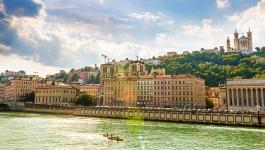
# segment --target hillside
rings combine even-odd
[[[157,68],[166,68],[166,74],[178,74],[189,73],[205,79],[206,85],[210,87],[214,86],[218,86],[219,83],[224,83],[225,79],[238,78],[248,79],[251,78],[265,78],[265,51],[254,52],[254,53],[248,55],[244,55],[239,53],[222,54],[208,53],[202,53],[198,51],[194,51],[194,52],[187,54],[171,58],[162,62],[158,65],[149,65],[145,66],[150,70],[152,67]]]

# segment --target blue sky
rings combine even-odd
[[[137,55],[142,58],[148,58],[154,56],[164,55],[168,51],[174,51],[178,52],[198,50],[202,48],[209,48],[218,47],[225,44],[227,36],[231,37],[236,26],[240,33],[246,32],[249,26],[253,32],[254,46],[264,46],[265,42],[263,38],[265,33],[264,25],[265,23],[265,0],[143,0],[53,0],[0,0],[0,72],[7,70],[18,70],[22,69],[31,73],[36,71],[43,75],[54,73],[61,69],[79,68],[88,65],[100,64],[104,62],[101,52],[117,60],[126,58],[135,59]]]

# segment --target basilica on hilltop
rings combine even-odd
[[[250,28],[248,32],[247,33],[247,37],[246,35],[245,37],[243,33],[241,37],[239,37],[238,31],[237,33],[237,29],[235,29],[234,38],[234,48],[232,47],[231,46],[230,40],[228,36],[227,41],[227,52],[241,52],[246,53],[253,52],[252,33],[250,30]]]

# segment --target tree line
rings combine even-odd
[[[206,52],[194,51],[190,53],[181,55],[179,56],[173,57],[164,61],[157,65],[152,65],[150,64],[146,65],[147,69],[150,71],[152,67],[155,68],[165,68],[167,74],[173,74],[171,75],[180,74],[192,74],[205,79],[206,86],[211,87],[218,86],[219,84],[223,84],[226,80],[236,78],[240,79],[261,78],[265,78],[265,47],[260,48],[256,48],[257,51],[250,54],[235,53],[231,53],[219,54]]]

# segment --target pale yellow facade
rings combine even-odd
[[[87,84],[85,85],[81,85],[80,88],[80,92],[85,93],[92,96],[97,97],[98,95],[99,90],[100,86],[99,84]]]
[[[70,86],[63,85],[53,85],[49,86],[45,86],[36,88],[35,97],[35,104],[51,105],[62,106],[71,106],[75,103],[78,92],[78,90],[77,89]]]
[[[103,101],[102,105],[107,106],[113,106],[136,107],[186,107],[205,107],[205,81],[197,77],[189,75],[174,75],[176,76],[165,75],[165,69],[152,69],[150,73],[147,72],[143,63],[139,61],[133,61],[124,72],[125,72],[125,76],[118,75],[117,70],[112,68],[116,68],[115,63],[111,64],[103,64],[101,67],[101,74],[100,95]]]

